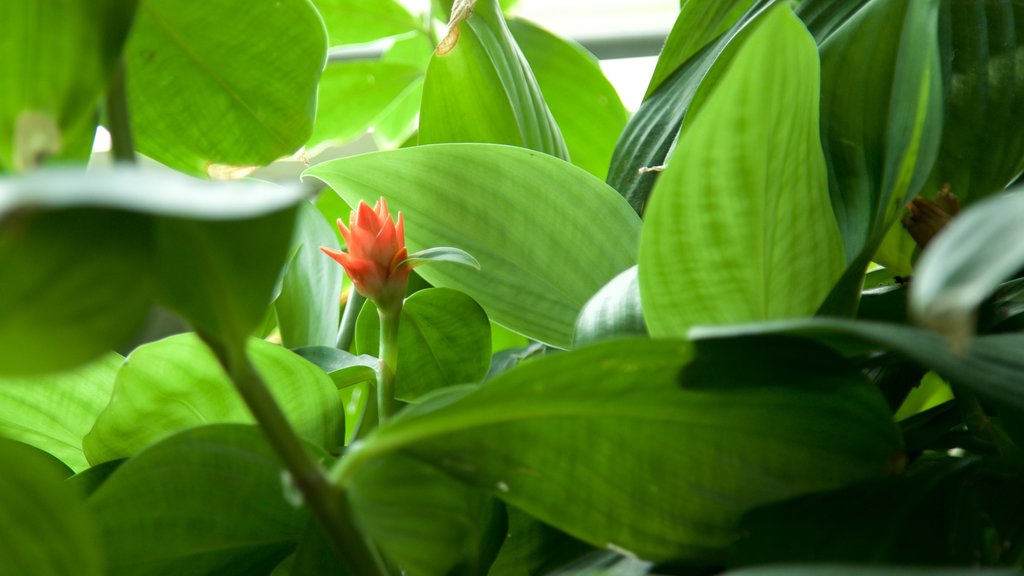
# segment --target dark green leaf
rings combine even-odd
[[[333,472],[343,483],[364,468],[411,456],[430,463],[595,546],[656,561],[685,558],[693,562],[721,560],[741,514],[759,505],[884,474],[900,454],[899,438],[884,401],[857,371],[821,347],[803,348],[803,354],[818,356],[831,370],[791,375],[791,365],[760,357],[741,374],[757,374],[742,382],[733,380],[734,358],[717,366],[714,382],[680,382],[680,371],[692,357],[687,342],[637,339],[597,345],[536,360],[480,386],[411,407],[347,453]]]
[[[373,356],[361,355],[357,356],[345,351],[332,347],[317,346],[295,349],[295,353],[315,364],[331,378],[337,388],[342,389],[363,382],[375,380],[380,361]]]
[[[920,567],[845,565],[833,565],[811,564],[797,565],[775,565],[768,567],[755,567],[726,572],[723,576],[1011,576],[1019,574],[1018,569],[990,569],[980,570],[974,567],[964,568]]]
[[[131,25],[137,0],[99,0],[87,2],[76,0],[55,0],[44,2],[11,1],[0,4],[0,128],[0,172],[29,170],[50,156],[83,160],[88,159],[98,118],[96,105],[114,68]]]
[[[736,52],[715,83],[698,91],[693,103],[702,106],[696,116],[691,112],[667,167],[654,188],[640,241],[639,284],[647,325],[655,336],[683,336],[691,325],[732,323],[761,319],[809,316],[815,312],[843,271],[843,248],[827,195],[826,163],[821,151],[818,112],[819,83],[817,50],[808,32],[785,4],[779,4],[750,26],[729,47]]]
[[[127,86],[133,131],[137,150],[169,166],[193,174],[204,174],[219,178],[269,163],[300,148],[311,134],[315,113],[317,86],[326,57],[327,42],[324,25],[309,0],[284,0],[247,5],[244,10],[231,0],[183,4],[175,0],[143,0],[126,49]]]
[[[256,426],[214,425],[184,431],[153,446],[123,464],[89,499],[87,504],[99,521],[111,575],[141,576],[163,574],[242,576],[268,572],[294,549],[308,518],[307,512],[289,505],[283,497],[281,466]]]
[[[508,533],[500,552],[487,576],[525,576],[535,574],[547,574],[594,550],[594,548],[542,522],[511,506],[508,510]]]
[[[111,353],[91,363],[68,371],[23,378],[0,378],[0,435],[29,444],[58,458],[75,472],[81,472],[90,466],[82,450],[82,440],[92,427],[97,417],[110,400],[117,371],[123,360],[119,355]]]
[[[457,248],[449,247],[436,247],[419,251],[409,255],[407,259],[400,264],[407,264],[411,265],[426,264],[434,262],[448,262],[461,264],[467,266],[476,270],[480,270],[480,264],[473,256],[464,251]]]
[[[112,399],[84,440],[85,452],[90,462],[95,463],[134,455],[147,446],[180,430],[210,423],[248,423],[253,421],[251,414],[212,353],[194,334],[182,334],[139,347],[130,355],[117,375]],[[246,350],[283,411],[302,438],[329,449],[341,444],[343,425],[342,408],[335,386],[320,369],[285,349],[261,340],[251,339]]]
[[[354,207],[360,199],[372,203],[384,195],[392,210],[403,212],[409,249],[413,251],[438,246],[452,246],[465,250],[481,263],[481,271],[443,263],[416,269],[430,284],[458,289],[478,300],[493,320],[527,336],[560,347],[570,346],[576,318],[586,301],[614,276],[636,263],[636,242],[641,221],[613,190],[583,170],[543,154],[517,148],[484,144],[452,144],[409,148],[331,161],[313,167],[304,173],[324,181]]]

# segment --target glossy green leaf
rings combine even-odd
[[[818,112],[818,56],[813,40],[787,6],[779,4],[737,39],[736,54],[715,84],[694,98],[703,102],[699,115],[687,121],[669,164],[655,186],[640,242],[639,283],[645,316],[652,336],[681,336],[694,324],[718,324],[812,315],[843,270],[842,244],[829,203],[825,162],[820,147]]]
[[[946,183],[964,206],[1002,190],[1024,170],[1024,131],[1015,128],[1017,115],[1024,105],[1024,67],[1021,63],[1020,51],[1024,49],[1024,4],[1010,0],[1001,0],[981,3],[969,0],[943,0],[939,16],[939,41],[943,79],[944,122],[940,150],[927,184],[918,192],[923,197],[931,199]],[[883,252],[890,260],[889,265],[899,270],[909,271],[914,253],[915,244],[904,228],[895,226],[883,246]]]
[[[325,145],[340,145],[359,137],[387,110],[390,105],[423,76],[422,70],[412,65],[377,60],[332,62],[325,70],[319,86],[318,113],[312,135],[305,146],[314,153]]]
[[[298,208],[292,207],[252,219],[209,222],[168,217],[158,221],[154,232],[157,263],[160,280],[162,301],[189,321],[197,330],[231,346],[239,345],[263,320],[287,257]]]
[[[410,457],[397,457],[377,461],[363,467],[346,481],[346,489],[356,521],[370,538],[378,544],[387,558],[398,565],[405,574],[439,574],[469,576],[487,573],[507,532],[504,506],[485,493],[458,482],[429,464]]]
[[[660,54],[644,98],[650,97],[667,79],[700,50],[736,23],[745,11],[751,8],[757,0],[680,0],[680,12]]]
[[[420,24],[406,9],[401,2],[394,0],[312,0],[324,21],[331,46],[363,43],[391,36],[403,34],[420,28]]]
[[[308,519],[308,513],[287,504],[282,493],[281,465],[255,426],[215,425],[184,431],[153,446],[123,464],[88,500],[88,506],[99,521],[111,575],[143,576],[161,574],[179,574],[223,576],[266,573],[293,550]]]
[[[76,473],[89,467],[82,446],[82,440],[92,427],[97,417],[110,400],[117,371],[123,359],[119,355],[111,353],[95,361],[68,371],[23,378],[0,378],[0,436],[23,442],[45,451],[62,461]]]
[[[581,312],[576,324],[574,339],[575,347],[605,339],[617,337],[643,335],[647,333],[640,296],[637,266],[624,271],[614,278],[591,298]]]
[[[116,63],[132,22],[136,5],[136,0],[100,0],[89,2],[74,0],[58,0],[45,2],[10,1],[0,4],[0,102],[0,172],[29,170],[50,156],[83,160],[88,158],[98,118],[97,105]]]
[[[398,363],[395,375],[396,396],[402,400],[411,402],[436,389],[453,385],[479,382],[487,373],[491,354],[490,327],[486,313],[473,299],[458,291],[445,288],[433,288],[415,292],[405,301],[399,326]],[[379,355],[379,321],[376,309],[372,304],[364,307],[357,324],[356,345],[357,354]]]
[[[917,322],[944,332],[954,338],[962,340],[974,331],[978,307],[1007,279],[1024,266],[1024,229],[1021,224],[1024,213],[1024,193],[1019,191],[999,196],[966,211],[941,232],[922,254],[910,287],[910,309]]]
[[[453,246],[464,250],[480,261],[481,271],[444,263],[416,269],[431,284],[461,290],[481,304],[492,320],[535,339],[560,347],[569,347],[577,315],[587,300],[615,275],[634,264],[640,220],[611,188],[578,168],[537,152],[510,147],[481,144],[455,144],[419,147],[364,155],[323,163],[304,172],[327,183],[351,205],[385,196],[392,210],[404,213],[406,236],[410,251],[439,246]]]
[[[643,214],[652,188],[658,177],[656,173],[643,170],[664,165],[677,139],[683,121],[700,86],[713,84],[715,80],[709,73],[716,64],[724,67],[736,51],[728,49],[747,28],[758,22],[775,0],[760,0],[725,32],[669,76],[658,89],[648,96],[629,122],[620,137],[613,156],[607,180],[629,203],[638,214]]]
[[[84,441],[85,454],[92,464],[129,456],[181,430],[211,423],[248,423],[253,421],[251,414],[212,353],[194,334],[182,334],[139,347],[128,356],[115,381],[113,396]],[[249,356],[283,411],[301,437],[316,445],[331,448],[341,444],[343,425],[342,407],[334,384],[319,368],[287,350],[261,340],[251,339],[247,348]]]
[[[342,481],[392,458],[416,457],[483,489],[551,525],[596,546],[651,560],[685,559],[692,562],[721,560],[740,515],[754,506],[883,474],[900,454],[899,438],[884,401],[859,373],[822,347],[798,348],[793,352],[822,359],[813,369],[793,373],[790,364],[765,355],[738,364],[733,357],[704,372],[708,381],[680,381],[680,371],[693,356],[685,341],[635,339],[601,344],[532,361],[458,397],[449,395],[409,408],[345,455],[334,473]],[[666,443],[686,449],[665,450]]]
[[[847,262],[853,262],[864,253],[873,253],[906,204],[922,189],[935,159],[942,127],[941,75],[936,27],[939,0],[875,0],[851,17],[821,45],[822,119],[823,145],[828,162],[832,203],[844,242]],[[894,263],[886,250],[875,255],[876,260],[887,266]],[[902,274],[908,271],[893,269]]]
[[[827,345],[848,356],[861,356],[881,350],[895,351],[920,365],[933,370],[945,379],[970,389],[981,395],[1017,408],[1024,408],[1024,398],[1020,393],[1020,376],[1024,371],[1024,360],[1019,352],[1024,344],[1024,335],[1017,333],[975,337],[954,347],[950,341],[937,333],[897,324],[835,319],[815,318],[725,327],[702,327],[691,330],[689,336],[696,340],[737,339],[757,339],[780,334],[812,339]]]
[[[603,74],[596,58],[577,43],[559,37],[523,19],[509,19],[508,26],[529,64],[553,117],[557,123],[573,163],[602,179],[606,177],[616,142],[629,116],[615,89]]]
[[[0,556],[3,560],[3,571],[21,576],[105,576],[103,557],[98,542],[98,534],[94,520],[86,509],[79,494],[65,482],[49,457],[35,449],[20,443],[0,438],[0,519]]]
[[[339,245],[333,227],[312,204],[305,202],[300,204],[292,243],[294,252],[282,280],[281,292],[273,302],[283,345],[290,348],[309,346],[333,346],[336,342],[341,311],[340,300],[344,270],[321,251],[321,245],[338,251]]]
[[[426,75],[420,118],[419,143],[477,142],[506,144],[528,148],[568,160],[565,143],[547,105],[531,69],[508,29],[496,0],[477,0],[471,17],[460,25],[461,32],[456,46],[446,54],[433,56]]]
[[[139,151],[169,166],[188,173],[212,175],[265,165],[300,148],[310,136],[315,114],[317,86],[326,58],[327,41],[323,23],[309,0],[287,0],[249,5],[243,10],[230,0],[183,4],[174,0],[142,0],[126,52],[128,97],[135,143]]]

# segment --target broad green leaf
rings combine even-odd
[[[1019,190],[1014,193],[998,196],[969,209],[950,223],[927,248],[919,261],[910,290],[910,310],[917,322],[941,331],[955,339],[962,340],[974,331],[978,308],[984,300],[994,293],[1001,283],[1018,271],[1024,264],[1024,228],[1020,225],[1024,214],[1024,192]]]
[[[14,0],[0,3],[0,105],[0,172],[29,170],[51,156],[80,160],[88,159],[98,118],[97,105],[116,63],[132,22],[136,6],[136,0],[99,0],[88,2],[76,0],[55,0],[40,2]]]
[[[374,139],[380,149],[393,149],[404,144],[411,138],[414,145],[418,139],[414,137],[417,125],[424,85],[424,78],[422,74],[418,79],[414,80],[374,121],[373,132]],[[381,60],[385,62],[415,66],[425,74],[435,47],[430,39],[423,35],[414,35],[406,38],[397,39],[391,47],[382,55]]]
[[[326,145],[340,145],[359,137],[415,82],[423,77],[422,69],[407,64],[372,60],[338,62],[329,64],[325,70],[319,86],[318,113],[312,135],[305,145],[312,153]]]
[[[344,270],[322,252],[319,247],[324,246],[336,250],[340,247],[332,227],[312,204],[303,201],[298,208],[298,218],[292,243],[295,251],[288,265],[282,281],[281,292],[273,302],[283,345],[289,348],[309,346],[333,346],[336,341],[341,312],[340,299]]]
[[[286,502],[282,493],[281,465],[256,426],[212,425],[181,432],[156,444],[123,464],[87,501],[100,526],[111,575],[142,576],[161,574],[241,576],[267,572],[294,549],[309,515]]]
[[[331,46],[365,43],[387,37],[403,34],[420,29],[420,24],[406,9],[401,2],[394,0],[312,0],[324,21]]]
[[[577,315],[589,298],[618,273],[636,263],[636,241],[641,221],[613,190],[583,170],[543,154],[512,147],[483,144],[454,144],[408,148],[325,162],[307,170],[304,174],[325,181],[353,207],[362,199],[371,203],[384,195],[392,210],[404,213],[406,236],[410,251],[439,246],[453,246],[468,252],[480,262],[481,270],[443,263],[416,269],[432,285],[460,289],[482,305],[492,320],[534,339],[562,348],[570,346]]]
[[[373,462],[363,467],[345,483],[347,493],[356,522],[392,562],[398,565],[405,574],[439,574],[469,576],[487,573],[507,532],[504,506],[486,493],[460,483],[428,463],[409,457],[396,457]]]
[[[705,46],[736,23],[744,13],[752,7],[757,0],[680,0],[680,12],[660,54],[645,95],[645,99],[653,94],[666,80]]]
[[[126,48],[127,86],[135,144],[141,153],[183,172],[213,176],[263,166],[300,148],[311,135],[316,106],[317,84],[325,63],[327,42],[324,24],[309,0],[284,0],[256,3],[241,9],[235,1],[221,0],[183,4],[175,0],[141,0],[137,18]]]
[[[416,292],[405,301],[399,326],[398,363],[395,374],[396,396],[403,401],[414,402],[425,394],[439,388],[453,385],[480,382],[487,373],[491,352],[490,327],[486,313],[473,299],[458,291],[445,288],[432,288]],[[363,307],[357,326],[356,345],[357,354],[379,355],[379,322],[376,308],[371,304]]]
[[[578,317],[574,337],[574,346],[578,347],[599,340],[632,335],[645,335],[647,331],[641,303],[637,267],[635,266],[626,270],[614,278],[590,299]]]
[[[573,163],[602,179],[607,176],[610,160],[618,138],[628,119],[628,114],[615,89],[603,74],[596,58],[577,43],[559,37],[525,20],[512,18],[507,24],[527,60],[562,135]]]
[[[82,440],[92,427],[97,417],[110,400],[117,371],[123,359],[117,354],[111,353],[95,361],[68,371],[23,378],[0,378],[0,436],[26,443],[47,452],[62,461],[76,473],[88,468],[89,464],[83,452]]]
[[[133,455],[180,430],[212,423],[250,423],[254,419],[211,351],[193,334],[182,334],[139,347],[129,355],[117,375],[112,398],[84,440],[85,453],[92,464]],[[340,400],[332,381],[317,367],[287,350],[261,340],[251,339],[246,350],[258,371],[299,436],[312,443],[329,449],[341,444],[344,424]]]
[[[692,339],[710,341],[735,339],[756,341],[770,336],[789,335],[816,340],[833,348],[845,355],[858,357],[884,350],[897,352],[915,362],[938,373],[943,379],[965,387],[983,396],[1016,408],[1024,408],[1024,397],[1020,393],[1020,382],[1024,364],[1020,351],[1024,345],[1024,335],[1017,333],[975,337],[954,347],[949,340],[934,332],[896,324],[838,319],[815,318],[787,321],[768,322],[739,326],[694,328],[689,335]]]
[[[426,74],[420,120],[419,143],[477,142],[505,144],[533,149],[564,159],[569,158],[564,140],[552,116],[530,67],[509,31],[496,0],[477,0],[471,17],[460,25],[461,32],[454,48],[446,54],[433,56]]]
[[[51,458],[36,449],[14,441],[0,438],[0,519],[0,554],[4,572],[21,576],[102,576],[106,574],[95,523],[75,489],[66,484]]]
[[[760,20],[776,0],[759,0],[756,4],[725,32],[669,76],[660,87],[647,97],[637,112],[630,120],[620,137],[613,156],[607,180],[629,203],[638,214],[643,214],[652,188],[657,179],[656,173],[643,170],[664,165],[675,143],[684,119],[689,115],[692,102],[700,86],[708,88],[715,82],[714,75],[709,74],[713,66],[720,65],[724,68],[736,51],[727,49],[751,26]]]
[[[938,31],[943,84],[944,120],[940,149],[927,183],[918,193],[929,200],[946,184],[964,206],[1001,191],[1024,170],[1024,132],[1014,127],[1017,115],[1024,105],[1024,69],[1019,55],[1024,48],[1024,4],[1008,0],[977,2],[970,0],[943,0],[939,16]],[[896,225],[886,240],[881,253],[888,259],[887,265],[902,271],[910,270],[915,244],[904,228]]]
[[[821,123],[833,207],[843,238],[847,260],[863,270],[861,254],[873,253],[906,204],[922,189],[935,159],[942,127],[941,75],[936,27],[939,0],[874,0],[850,18],[821,45]],[[895,263],[886,249],[874,256],[885,266]],[[902,274],[908,270],[893,269]]]
[[[842,245],[829,202],[825,161],[820,148],[818,109],[819,84],[817,51],[812,38],[786,5],[779,4],[737,39],[736,53],[711,87],[694,98],[703,102],[699,115],[687,121],[668,166],[655,186],[640,242],[639,283],[645,316],[652,336],[681,336],[694,324],[718,324],[812,315],[844,268]]]
[[[968,566],[994,566],[1013,562],[1011,550],[1018,549],[1024,539],[1024,528],[1018,520],[1024,512],[1024,471],[1018,466],[994,459],[923,456],[904,475],[845,487],[835,491],[801,497],[753,511],[742,522],[744,535],[730,558],[735,565],[752,565],[785,562],[868,562],[879,564]]]
[[[900,439],[883,398],[857,371],[823,347],[796,344],[792,354],[821,359],[807,370],[793,371],[790,363],[764,354],[741,363],[732,357],[704,371],[705,380],[681,380],[680,372],[693,356],[685,341],[635,339],[597,345],[532,361],[458,397],[451,394],[409,408],[347,453],[332,473],[342,484],[365,468],[410,457],[427,462],[592,545],[654,561],[720,562],[741,514],[755,506],[882,475],[900,458]]]

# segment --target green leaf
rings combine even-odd
[[[398,361],[395,376],[396,396],[402,400],[411,402],[436,389],[452,385],[480,382],[487,373],[491,354],[490,327],[486,313],[473,299],[458,291],[445,288],[432,288],[416,292],[405,301],[399,326]],[[357,324],[356,349],[359,354],[379,355],[379,322],[376,309],[372,304],[364,306]]]
[[[570,345],[577,315],[589,298],[618,273],[634,264],[640,220],[613,190],[583,170],[543,154],[516,148],[483,144],[454,144],[418,147],[364,155],[322,163],[303,173],[325,181],[353,207],[362,199],[371,203],[384,195],[392,209],[404,213],[407,242],[411,251],[437,246],[455,246],[471,254],[480,262],[481,271],[445,264],[417,269],[430,284],[458,289],[482,304],[491,319],[527,336],[562,348]]]
[[[799,0],[794,9],[796,13],[804,21],[819,45],[823,44],[835,31],[839,29],[865,5],[872,0]]]
[[[936,158],[942,126],[941,76],[936,28],[938,0],[875,0],[856,13],[821,46],[822,122],[823,145],[828,164],[832,203],[843,238],[847,260],[862,270],[860,255],[874,252],[907,203],[921,190]],[[888,249],[881,250],[874,259],[904,275],[908,270],[896,268]]]
[[[106,574],[94,520],[84,506],[78,493],[70,486],[66,484],[51,458],[36,449],[14,441],[0,438],[0,519],[0,554],[5,572],[22,576],[101,576]]]
[[[212,175],[265,165],[300,148],[310,136],[315,115],[317,86],[326,58],[327,41],[323,23],[309,0],[288,0],[254,4],[241,11],[237,3],[227,0],[182,4],[174,0],[143,0],[126,50],[127,86],[135,144],[141,153],[183,172]]]
[[[629,116],[615,89],[604,75],[596,58],[577,43],[559,37],[524,19],[509,19],[508,26],[534,74],[548,107],[560,130],[573,163],[601,179],[606,177],[616,142]]]
[[[354,355],[348,352],[333,347],[319,346],[294,349],[293,352],[315,364],[330,377],[339,390],[362,382],[375,381],[380,362],[376,357],[365,355]]]
[[[179,574],[223,576],[266,573],[294,549],[308,518],[307,512],[290,506],[282,495],[281,465],[255,426],[215,425],[184,431],[153,446],[123,464],[88,500],[88,506],[100,524],[111,575],[133,575]]]
[[[958,340],[963,340],[974,331],[978,308],[984,300],[994,293],[1001,283],[1018,271],[1024,263],[1024,231],[1020,224],[1024,214],[1024,193],[1018,191],[990,199],[963,213],[938,235],[923,253],[910,288],[910,309],[917,322],[941,331]]]
[[[601,344],[532,361],[458,397],[452,393],[410,408],[347,453],[333,473],[340,482],[391,459],[415,457],[493,494],[542,521],[594,545],[652,560],[720,561],[741,513],[759,505],[884,474],[899,456],[900,440],[885,402],[861,374],[822,347],[798,347],[793,353],[822,359],[815,369],[794,373],[791,364],[763,355],[740,364],[732,357],[704,373],[714,376],[710,381],[680,381],[680,371],[692,358],[689,345],[682,341],[634,339]],[[741,369],[742,381],[733,380],[734,371]],[[686,449],[665,449],[666,444]]]
[[[765,567],[746,568],[727,572],[722,576],[1012,576],[1019,573],[1017,569],[979,569],[975,567],[963,568],[882,566],[806,564],[802,565],[776,565]]]
[[[509,31],[496,0],[477,0],[472,16],[460,25],[461,32],[456,46],[446,54],[433,56],[427,71],[422,102],[418,143],[476,142],[505,144],[533,149],[563,159],[569,159],[565,143],[531,70]]]
[[[438,262],[447,262],[460,264],[467,266],[476,270],[480,270],[480,263],[471,255],[462,250],[451,247],[436,247],[419,251],[412,254],[399,265],[406,264],[411,265],[426,264]]]
[[[656,183],[640,242],[639,282],[645,315],[652,336],[681,336],[694,324],[719,324],[810,315],[819,307],[843,269],[842,245],[829,204],[825,162],[821,151],[818,127],[818,57],[812,38],[786,5],[779,4],[753,25],[733,44],[736,53],[715,83],[694,98],[703,103],[698,115],[689,117],[667,168]]]
[[[365,43],[387,37],[403,34],[420,28],[420,24],[401,3],[395,0],[312,0],[324,21],[331,46]]]
[[[89,2],[74,0],[59,0],[46,2],[4,2],[0,8],[0,105],[0,172],[29,170],[50,156],[83,160],[88,159],[97,122],[96,105],[114,68],[131,25],[136,6],[136,0],[100,0]]]
[[[486,574],[507,532],[504,506],[485,493],[460,483],[425,462],[407,457],[398,457],[374,462],[362,468],[345,483],[346,490],[356,521],[369,537],[378,544],[386,556],[407,574],[446,574],[466,576]]]
[[[283,277],[281,291],[274,301],[274,307],[283,345],[290,348],[309,346],[333,346],[336,342],[341,311],[340,298],[343,280],[343,269],[321,252],[320,247],[324,246],[336,250],[340,247],[332,226],[311,203],[304,202],[299,205],[297,222],[292,243],[295,251]]]
[[[683,65],[717,37],[734,25],[746,11],[752,7],[756,0],[681,0],[680,12],[660,54],[645,95],[645,99],[649,97],[674,73]]]
[[[635,266],[626,270],[614,278],[589,300],[577,319],[574,340],[575,347],[605,339],[624,336],[646,335],[647,331],[641,303],[637,267]]]
[[[319,86],[318,113],[312,135],[305,145],[313,153],[326,145],[340,145],[359,137],[387,110],[389,106],[423,76],[422,70],[409,64],[374,60],[337,62],[329,64],[325,70]]]
[[[110,400],[117,371],[123,359],[117,354],[111,353],[91,363],[69,371],[24,378],[0,378],[0,436],[23,442],[47,452],[60,460],[75,472],[81,472],[90,466],[82,449],[82,440],[92,427],[97,417]]]
[[[251,423],[254,419],[210,350],[193,334],[182,334],[139,347],[131,353],[117,375],[112,398],[84,440],[85,453],[92,464],[129,456],[181,430],[211,423]],[[260,375],[265,379],[272,394],[300,437],[312,443],[329,449],[341,444],[343,429],[342,407],[335,386],[319,368],[285,349],[261,340],[251,339],[247,351]]]
[[[566,564],[594,550],[592,547],[570,536],[543,523],[515,508],[509,507],[507,511],[508,515],[508,534],[497,557],[487,576],[521,576],[529,574],[546,574],[551,573]]]

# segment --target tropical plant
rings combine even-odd
[[[1024,564],[1024,227],[1024,191],[1005,190],[1024,168],[1024,1],[1008,0],[683,0],[639,110],[630,117],[593,57],[580,46],[506,13],[498,0],[437,1],[429,14],[413,15],[394,0],[175,1],[171,0],[11,0],[0,4],[0,522],[0,573],[16,575],[515,575],[532,574],[941,575],[1013,572]],[[270,184],[259,170],[301,150],[310,166],[299,181]],[[369,130],[381,151],[321,161],[318,151],[359,137]],[[110,132],[115,166],[85,168],[99,123]],[[385,40],[380,57],[345,60],[333,48]]]

